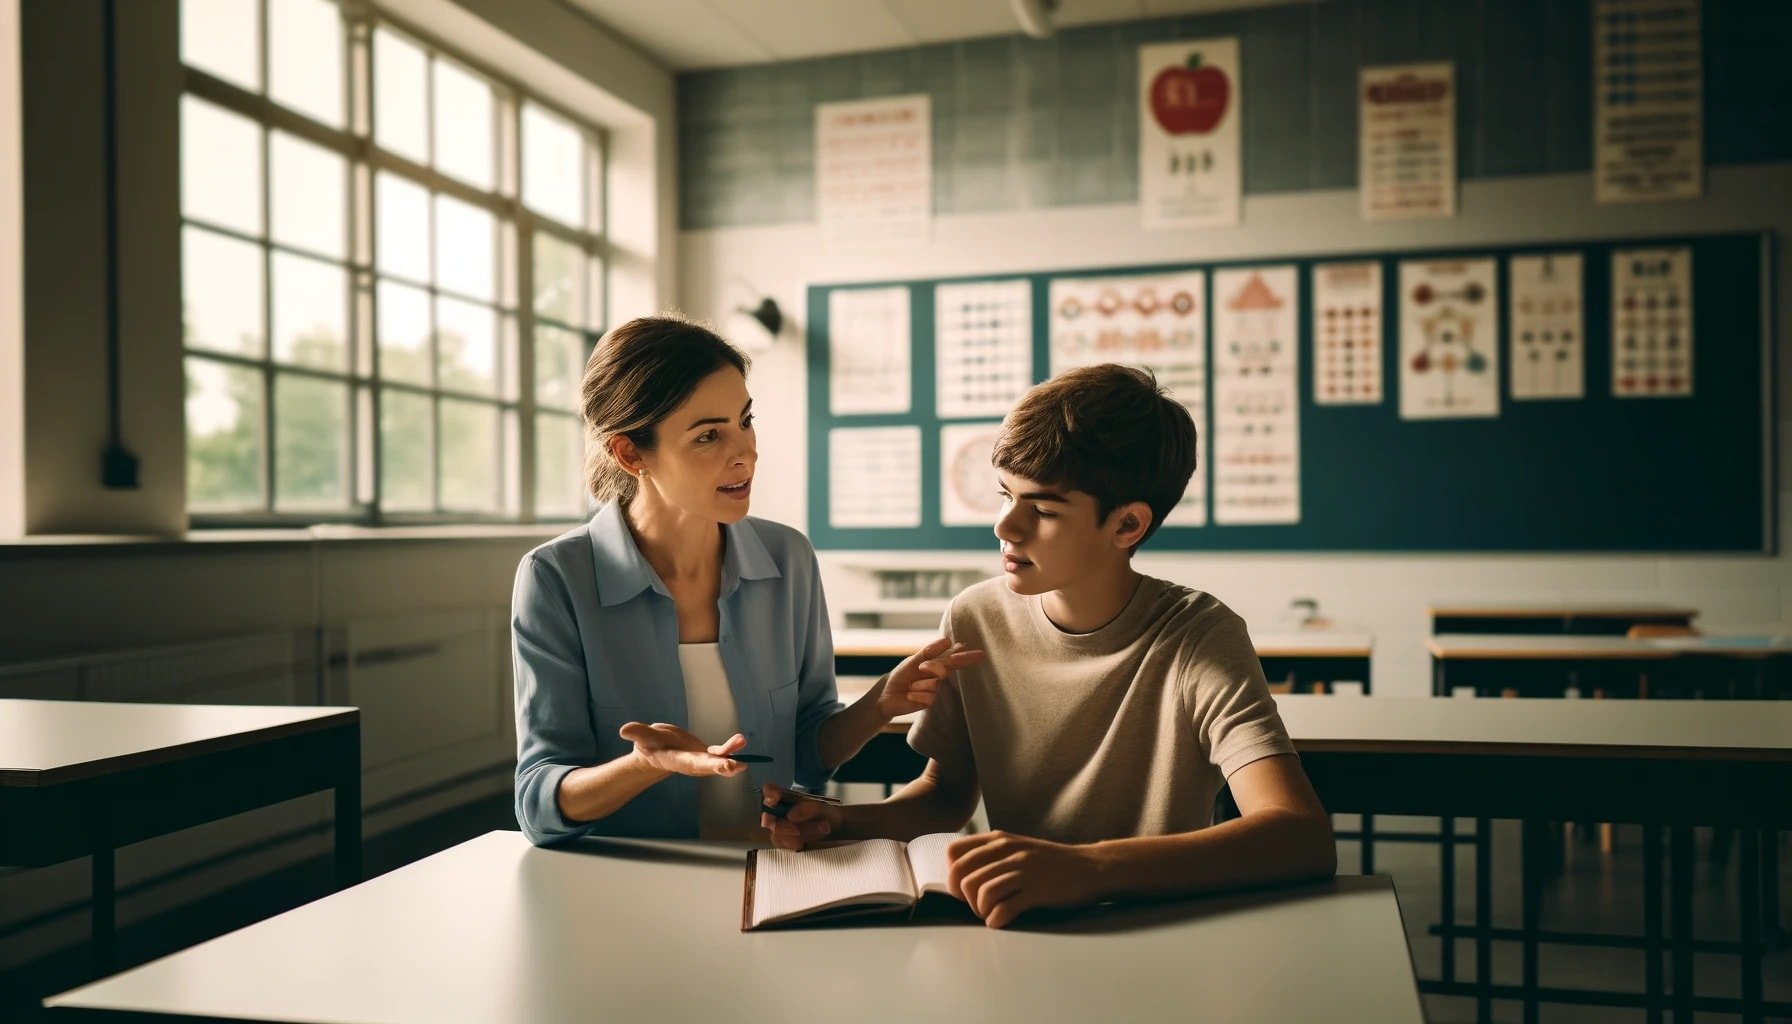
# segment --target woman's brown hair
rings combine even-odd
[[[617,464],[610,447],[611,437],[624,435],[643,453],[655,449],[655,427],[690,397],[702,380],[727,365],[746,374],[750,359],[707,327],[678,313],[632,319],[612,329],[597,343],[585,369],[581,390],[581,412],[586,434],[585,471],[589,491],[599,502],[633,497],[637,481]]]

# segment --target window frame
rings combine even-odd
[[[261,501],[257,508],[196,507],[183,497],[192,528],[291,527],[317,524],[422,525],[575,522],[589,514],[590,498],[580,510],[538,512],[537,424],[546,416],[578,421],[577,411],[537,402],[535,360],[537,324],[533,254],[536,234],[547,233],[578,248],[583,256],[579,325],[541,316],[540,323],[576,331],[587,358],[607,319],[613,250],[607,235],[608,134],[600,127],[397,18],[354,0],[327,0],[337,7],[343,46],[343,127],[332,127],[278,102],[270,96],[269,10],[272,0],[253,0],[258,6],[258,92],[181,61],[183,106],[189,97],[250,120],[258,129],[261,161],[260,236],[253,236],[180,212],[181,238],[193,229],[258,247],[261,262],[263,347],[259,357],[181,345],[183,380],[191,358],[257,371],[262,383]],[[377,28],[424,52],[426,158],[435,161],[435,62],[445,60],[489,84],[493,93],[493,189],[484,190],[377,144],[374,39]],[[346,385],[344,508],[279,509],[276,381],[291,374]],[[271,142],[278,130],[343,158],[345,171],[343,256],[339,259],[274,241]],[[326,262],[346,273],[344,360],[337,370],[280,362],[275,358],[273,264],[278,252]],[[569,124],[581,137],[581,202],[586,223],[576,228],[536,212],[523,201],[523,108],[533,104]],[[496,484],[490,510],[454,510],[442,506],[442,406],[444,400],[471,400],[496,411]],[[388,390],[423,396],[431,402],[430,508],[393,510],[384,507],[381,413]],[[437,196],[449,196],[493,216],[493,298],[483,300],[443,288],[435,268]],[[379,273],[376,181],[387,172],[426,191],[430,232],[430,280],[425,283]],[[442,385],[436,302],[444,296],[491,309],[497,319],[494,386],[489,393],[467,392]],[[423,291],[428,296],[430,385],[382,377],[377,333],[379,284],[387,280]]]

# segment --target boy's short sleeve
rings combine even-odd
[[[1210,762],[1227,778],[1240,767],[1264,757],[1295,752],[1268,689],[1262,667],[1242,618],[1229,613],[1197,639],[1185,655],[1184,673],[1185,705],[1193,718],[1193,725]]]
[[[908,740],[910,747],[921,755],[955,767],[974,763],[958,682],[959,673],[952,673],[940,684],[933,704],[921,714],[910,730]],[[949,606],[940,623],[940,635],[952,639],[951,620],[952,610]]]

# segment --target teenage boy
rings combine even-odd
[[[983,796],[992,832],[955,839],[949,848],[951,890],[997,929],[1028,909],[1197,892],[1330,876],[1337,866],[1332,829],[1281,723],[1243,620],[1211,594],[1140,574],[1131,559],[1180,499],[1195,468],[1196,432],[1191,417],[1143,371],[1108,364],[1068,371],[1030,390],[1007,418],[993,454],[1004,504],[995,529],[1004,573],[957,595],[941,623],[946,638],[988,656],[948,674],[937,662],[944,640],[921,651],[883,681],[907,689],[926,710],[908,740],[929,761],[921,777],[881,803],[839,806],[797,801],[782,818],[761,816],[776,846],[793,849],[828,839],[897,838],[960,830]],[[1242,816],[1214,827],[1211,811],[1221,786],[1228,786]],[[779,804],[779,790],[766,787],[766,804]]]

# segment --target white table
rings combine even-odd
[[[996,932],[965,912],[915,922],[749,933],[739,931],[745,848],[727,844],[584,840],[564,849],[534,849],[516,832],[494,832],[348,890],[125,973],[45,1000],[53,1022],[59,1010],[88,1011],[81,1019],[214,1017],[323,1024],[412,1021],[558,1022],[687,1020],[788,1022],[803,1018],[906,1021],[1150,1020],[1419,1022],[1423,1017],[1399,910],[1389,879],[1353,876],[1317,886],[1085,913]],[[804,998],[791,1003],[797,977]]]
[[[312,792],[334,790],[337,882],[344,887],[360,879],[360,755],[359,710],[351,707],[225,706],[0,699],[0,864],[35,868],[84,856],[92,858],[93,957],[103,970],[111,966],[114,920],[114,851],[122,846]]]
[[[1522,1000],[1531,1019],[1539,1001],[1597,1003],[1607,992],[1540,986],[1537,948],[1540,942],[1610,946],[1609,937],[1539,930],[1541,883],[1536,870],[1523,870],[1520,929],[1494,929],[1491,917],[1491,853],[1488,818],[1522,820],[1524,867],[1538,863],[1540,821],[1594,820],[1644,825],[1643,947],[1671,955],[1676,1020],[1689,1019],[1694,1009],[1742,1014],[1745,1021],[1792,1013],[1792,1006],[1764,1002],[1762,992],[1763,911],[1777,916],[1777,869],[1771,835],[1792,820],[1792,701],[1609,701],[1548,699],[1460,700],[1425,698],[1278,696],[1277,709],[1327,810],[1437,816],[1445,820],[1440,892],[1444,921],[1441,981],[1422,980],[1426,992],[1476,996],[1484,1008],[1495,993]],[[1739,830],[1738,902],[1741,999],[1694,994],[1692,826],[1729,826]],[[1454,939],[1474,938],[1479,979],[1490,977],[1491,939],[1516,938],[1523,943],[1522,983],[1490,987],[1456,981]],[[1477,818],[1474,927],[1455,923],[1455,816]],[[1667,831],[1672,854],[1667,889],[1673,908],[1671,937],[1663,926],[1661,831]],[[1658,1008],[1667,998],[1659,957],[1649,957],[1644,997]],[[1610,637],[1555,638],[1604,642]]]

